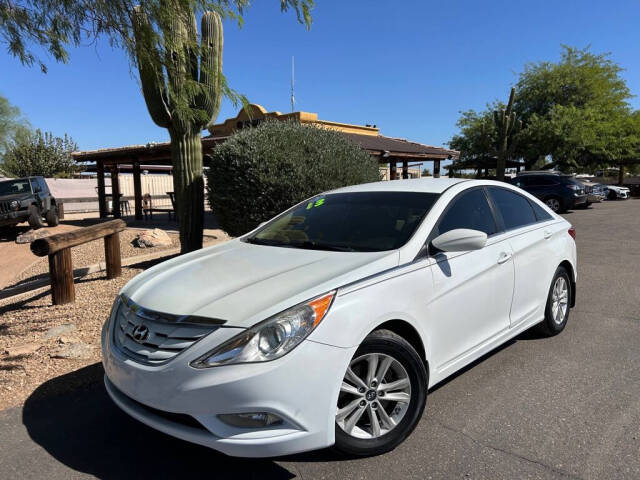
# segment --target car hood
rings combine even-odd
[[[398,265],[399,255],[397,250],[381,252],[335,252],[254,245],[238,240],[233,240],[224,244],[208,248],[172,259],[147,270],[128,283],[121,291],[140,306],[156,311],[180,315],[193,315],[226,320],[225,325],[248,328],[256,323],[292,306],[329,291]]]

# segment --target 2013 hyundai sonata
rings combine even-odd
[[[495,347],[535,325],[549,336],[563,331],[576,296],[576,250],[573,227],[535,198],[511,185],[490,181],[451,179],[421,179],[378,183],[342,188],[306,200],[242,237],[161,263],[129,281],[117,298],[102,335],[106,387],[113,400],[130,415],[162,432],[236,456],[275,456],[331,446],[353,455],[372,455],[391,450],[411,433],[423,413],[428,389]]]

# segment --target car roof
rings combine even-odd
[[[340,188],[332,191],[329,193],[375,192],[382,192],[386,191],[407,192],[441,193],[453,185],[470,180],[458,178],[430,178],[409,179],[389,181],[385,181],[356,185]]]

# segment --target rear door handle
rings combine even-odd
[[[554,233],[548,230],[545,230],[544,233],[544,237],[545,239],[549,239],[553,234]]]
[[[506,262],[510,259],[511,259],[512,255],[511,253],[503,252],[501,252],[499,257],[497,261],[498,264],[502,264]]]

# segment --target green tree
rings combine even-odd
[[[340,132],[297,123],[296,122],[266,121],[257,127],[241,130],[214,149],[207,185],[210,204],[222,228],[233,236],[241,235],[297,203],[318,193],[348,185],[379,181],[380,173],[377,161],[361,148],[350,141]]]
[[[30,130],[28,122],[22,117],[19,108],[13,105],[4,97],[0,94],[0,163],[1,163],[5,153],[14,140],[23,138],[28,135]]]
[[[496,150],[495,148],[498,136],[493,117],[493,111],[498,109],[501,105],[497,102],[492,105],[488,105],[486,110],[479,112],[472,110],[462,112],[456,124],[460,132],[453,136],[449,144],[450,148],[460,151],[460,158],[454,163],[459,165],[472,164],[487,164],[496,161]]]
[[[623,138],[615,133],[614,125],[621,119],[630,115],[628,100],[632,97],[625,81],[621,76],[622,68],[610,59],[608,54],[595,54],[589,50],[563,46],[560,61],[531,63],[526,65],[516,84],[518,95],[515,102],[515,110],[524,123],[524,129],[519,139],[517,152],[529,167],[541,158],[550,156],[556,166],[567,169],[583,168],[595,162],[616,162],[615,157],[621,149],[620,143],[624,143]],[[602,136],[603,132],[610,132],[606,137]]]
[[[422,177],[426,177],[431,176],[431,171],[427,168],[423,168],[421,174]]]
[[[24,64],[29,66],[37,63],[44,73],[47,69],[45,63],[34,51],[33,46],[41,47],[57,61],[66,62],[68,58],[67,45],[78,45],[84,35],[93,30],[94,36],[102,27],[97,23],[90,23],[93,16],[87,6],[97,8],[99,4],[106,3],[105,0],[89,3],[81,1],[57,0],[0,0],[0,39],[7,45],[9,53],[16,57]]]
[[[49,132],[43,132],[38,129],[33,133],[25,137],[18,138],[15,143],[10,146],[3,159],[0,169],[12,177],[21,177],[35,175],[47,177],[67,177],[79,169],[72,158],[71,153],[76,150],[77,146],[71,137],[65,134],[64,137],[57,137]]]

